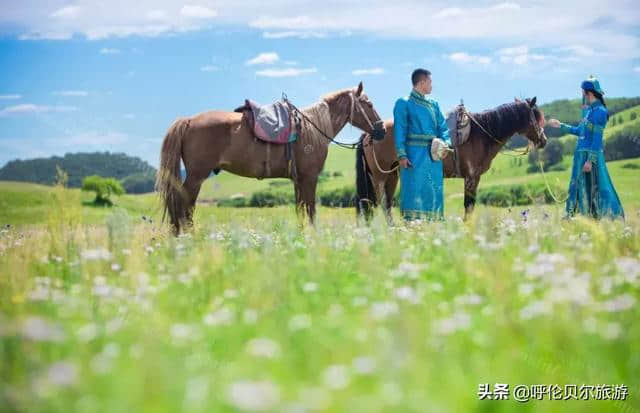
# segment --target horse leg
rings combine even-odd
[[[473,211],[475,205],[477,188],[479,183],[479,178],[475,177],[465,177],[464,184],[464,190],[465,188],[464,197],[464,203],[465,213],[464,218],[465,220],[470,216]]]
[[[315,205],[316,190],[318,177],[314,176],[315,177],[310,177],[300,180],[298,192],[300,193],[299,202],[297,199],[297,207],[300,212],[303,206],[306,212],[311,224],[314,225],[315,215],[316,210]]]
[[[207,177],[209,173],[198,173],[196,174],[188,172],[187,177],[183,185],[187,198],[186,221],[187,226],[192,227],[193,225],[193,216],[195,208],[196,201],[202,184]]]
[[[385,185],[384,187],[385,191],[385,200],[383,205],[386,218],[389,225],[393,225],[392,213],[392,209],[393,203],[398,181],[398,173],[396,172],[391,174],[387,175]]]

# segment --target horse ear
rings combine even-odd
[[[531,107],[534,107],[536,105],[537,97],[534,97],[529,103]]]
[[[357,89],[356,94],[356,96],[360,96],[362,94],[363,88],[363,84],[361,80],[360,82]]]

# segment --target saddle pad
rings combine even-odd
[[[462,145],[468,140],[471,128],[469,116],[467,115],[463,105],[458,105],[456,108],[447,114],[446,121],[449,130],[452,146],[457,147]]]
[[[293,117],[289,107],[285,102],[281,101],[266,105],[260,105],[250,100],[246,100],[245,106],[250,108],[250,115],[252,118],[250,122],[255,136],[261,140],[271,143],[284,144],[295,141],[298,137],[294,125]]]

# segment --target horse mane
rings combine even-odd
[[[346,88],[344,89],[343,89],[325,94],[321,99],[327,102],[330,102],[336,99],[345,93],[355,90],[352,88]]]
[[[327,135],[332,138],[335,137],[335,133],[332,122],[328,103],[324,98],[318,102],[302,109],[303,114],[320,129]],[[299,139],[304,142],[315,146],[324,144],[329,145],[329,140],[324,136],[312,125],[304,118]]]
[[[523,129],[530,121],[530,108],[527,102],[520,101],[503,104],[493,109],[487,110],[473,115],[483,128],[493,135],[494,138],[501,140],[510,137],[519,130]],[[537,119],[539,119],[539,110],[537,114],[533,109]],[[477,125],[472,125],[472,127],[477,127]]]

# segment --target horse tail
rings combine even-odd
[[[373,211],[373,207],[377,206],[377,202],[376,195],[364,154],[363,140],[366,134],[362,134],[360,142],[357,147],[356,154],[356,188],[357,192],[356,197],[356,210],[358,215],[364,215],[366,219],[370,218]]]
[[[163,141],[161,153],[160,166],[156,180],[155,188],[158,193],[163,204],[163,214],[162,221],[165,222],[168,215],[171,224],[176,234],[178,234],[181,226],[184,222],[186,218],[186,192],[184,191],[180,175],[180,168],[182,148],[182,139],[189,125],[189,121],[184,118],[179,118],[170,126]]]

